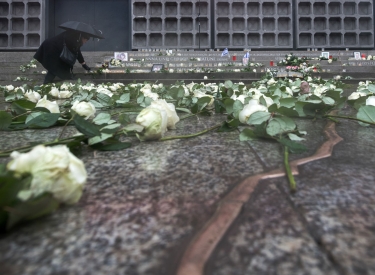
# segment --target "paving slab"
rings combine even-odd
[[[18,227],[8,233],[0,235],[0,264],[2,272],[7,275],[20,274],[176,274],[185,252],[221,206],[224,198],[239,184],[250,177],[282,167],[282,154],[278,144],[261,141],[239,142],[238,131],[227,133],[212,132],[195,138],[157,142],[140,142],[134,138],[123,138],[133,144],[131,148],[117,152],[100,152],[84,148],[78,154],[85,164],[89,177],[82,197],[78,204],[61,208],[53,214]],[[340,120],[335,129],[344,140],[334,146],[332,156],[300,165],[297,177],[297,193],[291,194],[285,177],[261,180],[247,202],[231,202],[243,204],[233,223],[215,248],[204,269],[204,274],[375,274],[375,211],[374,158],[375,148],[373,144],[374,128],[359,126],[357,122]],[[46,141],[56,139],[62,128],[0,132],[0,150],[24,145],[34,141]],[[290,156],[292,161],[312,155],[327,138],[323,133],[327,121],[298,119],[297,123],[300,129],[309,132],[304,143],[309,150],[303,154]],[[222,114],[208,117],[190,118],[178,122],[176,130],[166,132],[172,136],[197,132],[217,124],[226,118]],[[64,135],[76,134],[76,129],[68,127]],[[351,114],[353,110],[345,107],[342,114]],[[9,158],[1,158],[0,163],[7,163]],[[353,86],[346,90],[347,95],[354,90]]]

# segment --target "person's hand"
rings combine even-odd
[[[92,69],[86,65],[88,64],[82,64],[82,66],[85,70],[89,71]]]

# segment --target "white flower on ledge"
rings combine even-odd
[[[368,105],[375,106],[375,96],[371,96],[367,98],[366,101],[366,105]]]
[[[256,69],[253,69],[253,72],[256,73]]]
[[[328,63],[332,63],[333,60],[332,59],[328,59]]]
[[[87,120],[87,119],[95,117],[96,110],[95,106],[91,103],[82,101],[83,102],[75,101],[72,106],[71,109],[75,111],[78,115],[86,117],[83,119]]]
[[[37,102],[36,107],[43,107],[47,109],[52,113],[60,113],[59,107],[56,101],[52,102],[48,100],[46,94],[44,97]]]
[[[47,74],[47,71],[42,71],[41,74]]]
[[[7,169],[21,173],[30,173],[32,176],[32,180],[29,186],[18,193],[18,198],[24,201],[38,196],[46,192],[51,193],[55,199],[63,203],[70,204],[76,203],[81,198],[83,187],[87,179],[87,174],[83,162],[72,154],[67,147],[62,145],[51,147],[46,147],[43,145],[38,145],[27,153],[20,153],[16,151],[12,152],[11,156],[13,160],[7,164]]]
[[[206,80],[209,78],[206,76],[202,77]]]

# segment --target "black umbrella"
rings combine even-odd
[[[61,28],[67,30],[72,30],[88,34],[90,36],[95,38],[104,39],[104,38],[101,34],[101,32],[90,25],[82,22],[73,21],[69,21],[60,25],[59,28]]]

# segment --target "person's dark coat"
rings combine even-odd
[[[63,49],[64,40],[70,52],[77,53],[77,59],[79,63],[83,63],[84,59],[80,50],[81,44],[81,38],[80,33],[72,31],[66,31],[56,36],[48,39],[43,42],[35,54],[34,58],[41,63],[46,70],[56,76],[64,80],[68,79],[72,79],[72,73],[71,75],[72,66],[64,62],[60,59],[60,55]]]

